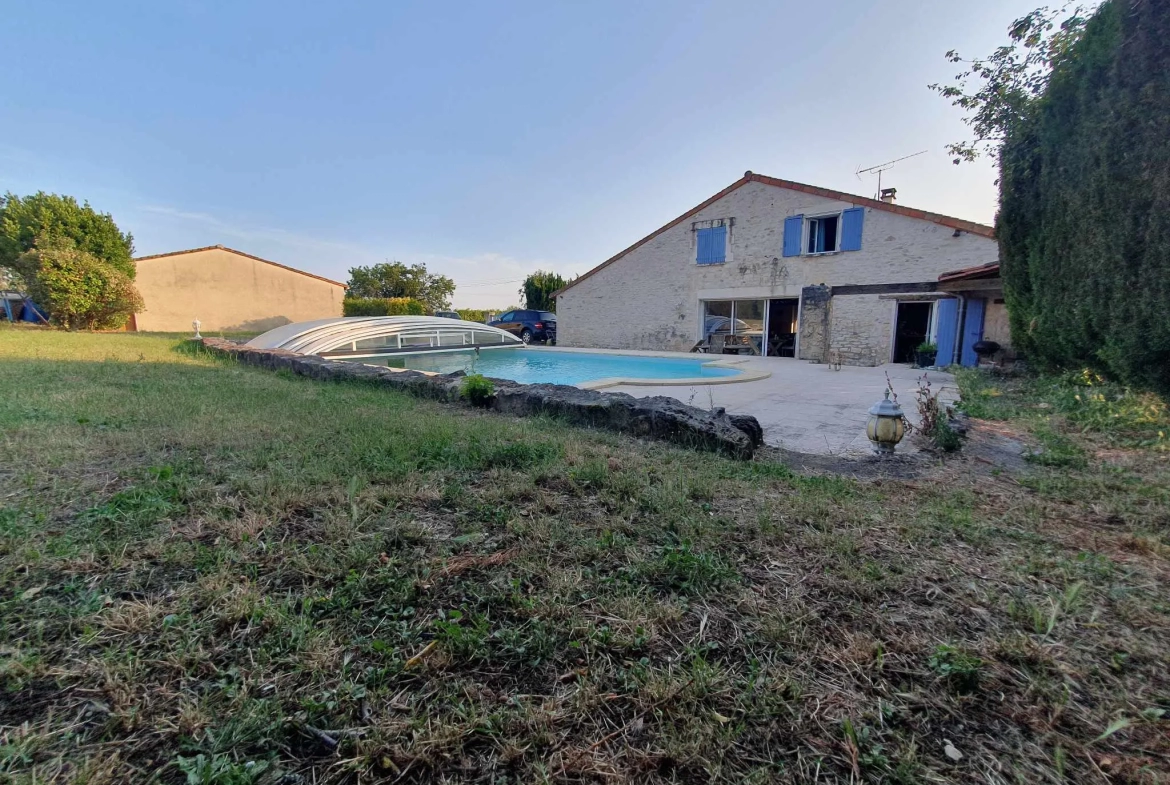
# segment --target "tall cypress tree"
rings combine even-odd
[[[997,227],[1014,342],[1043,365],[1054,367],[1092,366],[1129,384],[1170,392],[1170,44],[1170,4],[1161,0],[1107,0],[1089,22],[1079,42],[1055,64],[1046,91],[1027,118],[1010,129],[1001,152],[1001,204]]]

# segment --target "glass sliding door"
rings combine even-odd
[[[707,340],[713,335],[729,335],[746,336],[762,356],[764,349],[766,300],[722,300],[702,301],[703,321],[703,340]]]
[[[766,307],[766,300],[734,300],[734,316],[735,334],[747,336],[760,356],[764,354],[765,317]]]

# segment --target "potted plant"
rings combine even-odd
[[[916,347],[915,356],[917,366],[923,368],[935,365],[937,353],[937,345],[932,342],[923,342]]]

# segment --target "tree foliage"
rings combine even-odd
[[[946,57],[949,62],[963,65],[964,70],[956,75],[954,84],[932,84],[928,87],[967,112],[964,120],[973,130],[975,138],[947,145],[947,151],[954,156],[954,164],[973,161],[981,155],[995,156],[1008,131],[1025,120],[1046,88],[1054,66],[1067,56],[1082,34],[1086,21],[1085,8],[1067,3],[1056,9],[1044,6],[1016,20],[1008,30],[1010,43],[999,47],[986,58],[967,60],[954,50],[947,52]]]
[[[130,277],[121,269],[89,252],[78,248],[69,239],[58,238],[42,242],[35,248],[19,256],[15,262],[16,268],[28,283],[29,295],[49,312],[52,322],[68,329],[116,329],[124,326],[130,315],[142,311],[144,304]]]
[[[1014,343],[1043,365],[1057,367],[1091,366],[1128,384],[1170,392],[1170,193],[1170,46],[1170,4],[1151,0],[1107,0],[1088,22],[1080,39],[1055,64],[1042,95],[1020,120],[1007,129],[1001,155],[1000,208],[997,230]]]
[[[378,264],[372,266],[350,268],[347,296],[353,298],[407,298],[423,302],[430,311],[447,309],[455,289],[455,283],[446,276],[428,273],[426,266],[422,264],[406,265],[397,261]]]
[[[519,292],[523,299],[527,309],[555,311],[556,305],[554,293],[567,285],[568,281],[557,273],[539,270],[526,277]]]
[[[110,215],[96,212],[88,203],[79,204],[73,197],[40,192],[21,198],[9,192],[0,198],[0,267],[14,268],[19,256],[51,241],[68,240],[79,250],[89,254],[117,269],[130,279],[135,278],[136,268],[132,259],[134,248],[131,234],[121,232]]]

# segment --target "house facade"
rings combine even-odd
[[[144,299],[145,311],[135,315],[130,329],[142,331],[184,332],[190,330],[194,319],[200,319],[202,331],[262,332],[288,323],[341,316],[346,285],[219,245],[138,258],[135,284]]]
[[[751,342],[759,354],[869,366],[910,360],[917,345],[937,338],[940,318],[953,318],[941,301],[960,299],[940,289],[940,275],[998,262],[998,250],[992,227],[899,205],[890,200],[873,199],[750,173],[737,182],[572,282],[557,294],[558,340],[562,346],[688,351],[718,335],[734,335]],[[955,324],[957,335],[965,325]]]

